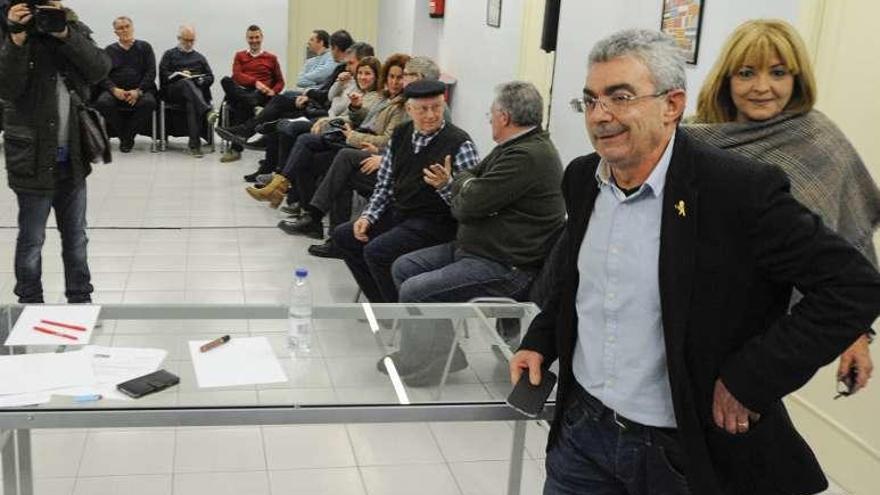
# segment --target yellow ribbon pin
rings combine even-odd
[[[683,200],[679,200],[675,207],[678,213],[681,217],[686,217],[686,208],[685,203]]]

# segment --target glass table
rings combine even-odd
[[[287,306],[272,305],[101,305],[100,324],[93,334],[90,344],[124,348],[161,348],[168,353],[161,367],[181,377],[178,385],[137,400],[102,400],[77,404],[72,397],[55,395],[43,405],[0,409],[4,495],[33,494],[29,430],[43,428],[76,428],[261,425],[473,421],[515,421],[507,493],[519,494],[527,419],[504,403],[511,389],[507,364],[517,339],[516,328],[526,329],[538,310],[534,305],[497,300],[455,304],[343,304],[314,306],[312,344],[309,352],[290,352],[287,342]],[[286,383],[199,389],[189,352],[188,341],[212,339],[228,333],[231,337],[266,336],[288,379]],[[434,373],[415,382],[409,378],[406,362],[384,358],[409,334],[411,350],[416,342],[424,360],[434,360]],[[0,338],[4,341],[23,308],[19,306],[0,307]],[[1,353],[66,352],[80,346],[2,347]],[[411,335],[445,335],[445,339],[411,339]],[[552,401],[539,419],[552,418]],[[497,328],[513,329],[503,338]]]

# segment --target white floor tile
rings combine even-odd
[[[269,470],[277,470],[306,468],[355,467],[355,460],[346,430],[343,425],[307,425],[305,426],[275,427],[263,427],[263,435],[266,455]]]
[[[241,291],[243,287],[242,279],[242,275],[240,271],[231,271],[227,272],[219,271],[188,271],[186,274],[186,290],[190,291],[195,290],[228,290]]]
[[[99,431],[89,432],[79,474],[81,476],[98,476],[152,474],[171,474],[174,449],[174,432],[169,430],[161,431],[144,431]]]
[[[78,468],[83,455],[84,446],[86,441],[86,431],[81,431],[55,434],[37,435],[32,435],[32,456],[34,475],[40,478],[73,477],[77,475]]]
[[[143,272],[133,271],[130,275],[126,285],[126,291],[181,291],[185,290],[185,274],[182,272]]]
[[[173,253],[165,253],[149,252],[148,254],[138,254],[134,257],[132,265],[132,271],[139,272],[183,272],[186,268],[186,256],[182,254],[175,254],[181,251],[176,251]]]
[[[77,479],[74,495],[168,495],[172,495],[172,475],[140,475],[137,476],[81,477]]]
[[[425,495],[462,495],[446,464],[435,464],[433,465],[417,465],[362,467],[361,469],[368,495],[410,495],[414,494]]]
[[[443,423],[431,423],[430,427],[434,433],[444,457],[450,462],[464,462],[494,460],[508,460],[511,454],[513,434],[513,429],[504,422],[445,422]]]
[[[252,472],[206,473],[193,473],[175,474],[174,481],[174,495],[270,495],[268,475],[265,471]]]
[[[282,366],[288,378],[288,382],[276,384],[267,384],[259,387],[263,389],[288,388],[331,388],[331,383],[327,368],[323,359],[319,358],[308,358],[296,357],[292,359],[288,358],[281,359]]]
[[[357,468],[335,468],[333,469],[307,469],[288,471],[269,471],[271,490],[272,495],[286,495],[290,494],[305,495],[366,495],[364,489],[360,474]]]
[[[427,463],[440,463],[444,462],[443,458],[430,430],[426,424],[420,423],[405,423],[401,424],[355,424],[347,426],[351,439],[357,461],[359,466],[392,465]]]
[[[174,467],[175,473],[200,472],[264,471],[266,467],[261,431],[258,427],[243,427],[232,429],[201,429],[197,431],[177,431]]]
[[[72,495],[76,481],[76,478],[38,478],[34,480],[34,493],[38,495]]]

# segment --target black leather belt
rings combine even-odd
[[[598,418],[610,417],[617,426],[622,430],[654,430],[671,435],[677,435],[677,428],[656,427],[642,424],[622,416],[612,409],[604,405],[600,400],[589,393],[575,381],[572,393],[572,400],[577,400],[583,402],[587,407],[595,412]]]

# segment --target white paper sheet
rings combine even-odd
[[[45,353],[4,356],[0,356],[0,394],[15,394],[30,393],[70,387],[92,386],[96,383],[90,357],[81,351],[60,353]]]
[[[28,345],[84,345],[89,343],[95,325],[100,311],[100,305],[74,304],[76,305],[34,305],[26,306],[15,324],[9,337],[5,342],[5,346]],[[74,340],[33,330],[36,325],[54,331],[75,337]],[[74,330],[47,323],[40,323],[44,320],[69,324],[84,327],[85,331]]]
[[[51,394],[47,392],[39,392],[35,393],[16,394],[8,395],[0,395],[0,408],[11,407],[18,407],[42,404],[49,402],[51,399]]]
[[[266,337],[232,337],[229,342],[204,353],[200,352],[199,347],[210,340],[189,342],[189,348],[199,388],[247,385],[286,382],[287,378]]]
[[[103,399],[134,400],[116,389],[116,385],[129,380],[155,371],[159,369],[167,354],[164,349],[140,348],[119,348],[91,345],[83,348],[81,352],[85,353],[89,358],[92,365],[96,381],[94,385],[83,387],[76,387],[53,391],[57,395],[101,395]]]

